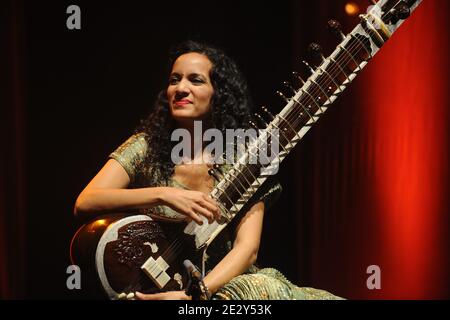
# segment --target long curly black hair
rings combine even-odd
[[[205,55],[212,63],[212,68],[209,74],[214,91],[211,101],[211,114],[212,126],[220,130],[224,135],[226,129],[247,129],[252,116],[253,105],[247,83],[236,63],[219,48],[203,43],[190,40],[173,47],[170,51],[167,76],[167,80],[173,65],[177,58],[184,54],[193,52]],[[152,111],[147,118],[142,120],[134,133],[145,133],[145,138],[148,146],[146,156],[138,168],[141,178],[137,183],[142,186],[155,186],[163,181],[167,182],[174,172],[174,165],[171,159],[171,151],[174,144],[170,139],[172,131],[176,128],[176,123],[171,117],[165,88],[159,92]]]

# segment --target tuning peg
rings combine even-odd
[[[394,11],[393,14],[399,19],[403,20],[407,19],[410,15],[410,9],[407,3],[404,2],[406,1],[402,1],[392,10]]]
[[[287,102],[289,102],[289,100],[282,92],[278,91],[276,91],[277,95],[278,95]]]
[[[300,81],[301,81],[302,84],[306,83],[305,82],[301,77],[299,73],[295,71],[292,72],[292,73],[294,77],[298,79]]]
[[[336,20],[331,20],[329,21],[328,22],[328,30],[329,30],[334,34],[341,40],[342,40],[346,37],[345,36],[342,31],[342,27],[340,23]]]
[[[288,88],[288,89],[292,91],[293,94],[296,94],[296,91],[288,81],[284,81],[283,84],[284,86]]]
[[[217,164],[213,164],[213,169],[220,173],[221,176],[224,176],[225,175],[223,170],[221,166],[220,165],[216,163]]]
[[[264,106],[261,107],[262,111],[270,118],[271,122],[274,118],[273,114]]]
[[[250,119],[249,124],[253,129],[258,130],[259,130],[258,126],[252,121]]]
[[[388,14],[390,15],[389,20],[390,24],[396,24],[400,20],[404,20],[408,18],[410,14],[410,8],[407,3],[404,2],[406,1],[400,1],[397,5],[390,10]]]
[[[302,63],[307,67],[309,71],[313,74],[315,71],[309,64],[307,61],[303,60]]]
[[[268,126],[268,123],[258,114],[256,113],[254,114],[255,116],[265,128],[266,127]]]
[[[322,63],[325,58],[322,52],[322,49],[320,45],[316,43],[311,43],[308,48],[308,54],[312,57],[318,59],[319,59]]]
[[[208,172],[208,174],[214,178],[218,183],[219,181],[220,183],[221,179],[217,173],[214,169],[209,169]]]

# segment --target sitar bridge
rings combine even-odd
[[[171,280],[171,278],[166,271],[169,267],[165,260],[160,256],[155,260],[152,256],[140,267],[153,281],[157,285],[160,290]]]

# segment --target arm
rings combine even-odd
[[[126,189],[130,182],[128,174],[116,160],[110,159],[105,165],[83,190],[76,200],[74,211],[75,216],[80,217],[92,217],[96,214],[129,209],[137,209],[151,206],[161,204],[161,188]]]
[[[205,284],[213,295],[220,287],[221,287],[235,277],[245,272],[256,261],[259,248],[261,235],[262,231],[264,211],[264,203],[261,201],[252,206],[250,210],[245,214],[237,228],[235,240],[233,244],[233,248],[216,266],[204,279]]]
[[[130,183],[130,179],[128,174],[119,162],[111,158],[80,194],[76,201],[74,211],[75,217],[92,218],[97,215],[121,210],[147,208],[158,205],[166,205],[200,223],[201,223],[200,215],[207,217],[211,222],[214,215],[218,216],[219,212],[216,204],[214,200],[202,192],[165,187],[154,187],[134,189],[126,189]]]

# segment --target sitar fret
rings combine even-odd
[[[406,18],[396,19],[392,13],[400,4],[404,8],[406,4],[412,13],[422,0],[397,1],[393,0],[380,0],[366,15],[362,15],[362,20],[341,42],[329,57],[323,60],[306,82],[296,92],[292,98],[286,98],[287,104],[280,113],[269,124],[264,133],[269,136],[276,128],[279,134],[278,139],[282,150],[276,158],[266,165],[248,163],[251,153],[257,152],[262,139],[258,137],[225,177],[214,189],[211,194],[221,202],[220,206],[233,218],[270,175],[270,170],[281,162],[312,126],[335,100],[340,93],[350,84],[367,63],[379,50],[384,43],[400,26]],[[215,224],[202,229],[197,234],[197,227],[191,223],[186,228],[185,232],[196,234],[196,245],[200,247],[208,243],[224,228],[226,224]],[[380,41],[380,34],[385,38]],[[271,148],[270,142],[266,148]]]

